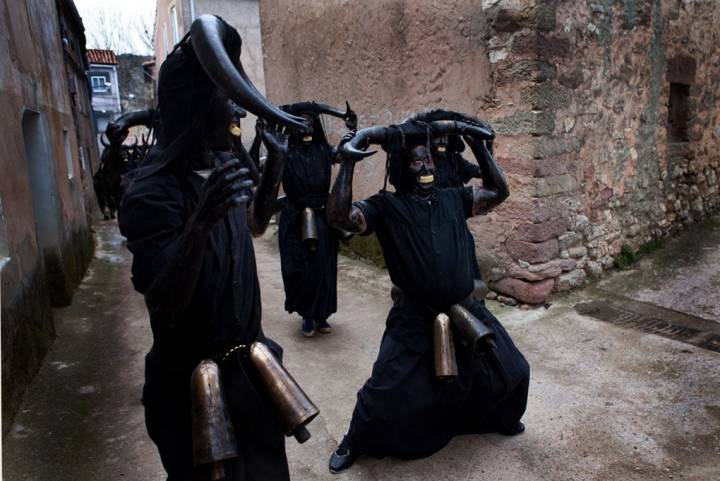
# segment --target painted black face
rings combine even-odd
[[[311,143],[314,137],[314,121],[311,115],[305,114],[301,114],[300,117],[304,118],[307,122],[308,126],[308,130],[302,135],[301,139],[303,143]]]
[[[410,149],[406,156],[406,162],[404,166],[402,175],[404,187],[408,190],[423,196],[429,195],[432,191],[434,184],[435,166],[432,154],[425,145],[419,145]]]

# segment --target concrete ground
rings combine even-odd
[[[390,304],[388,274],[361,261],[341,257],[339,264],[339,313],[332,317],[333,334],[307,339],[300,337],[298,318],[284,313],[282,283],[275,239],[270,235],[255,243],[262,288],[265,332],[284,346],[286,365],[321,410],[320,416],[308,426],[314,437],[301,446],[291,439],[286,442],[293,480],[564,480],[720,480],[720,353],[580,315],[573,306],[614,296],[615,302],[640,301],[662,308],[682,309],[709,322],[719,322],[717,289],[706,288],[720,270],[720,234],[702,245],[703,260],[688,267],[689,259],[670,256],[667,269],[657,270],[659,282],[644,284],[643,273],[659,265],[652,259],[641,262],[638,269],[615,275],[590,288],[554,300],[550,309],[520,310],[489,302],[490,309],[501,319],[531,364],[532,376],[525,434],[511,438],[495,435],[458,437],[436,455],[418,461],[361,458],[350,471],[334,477],[327,470],[327,460],[348,425],[357,390],[370,374]],[[6,480],[84,481],[106,479],[136,481],[165,479],[154,446],[145,433],[140,396],[143,377],[143,357],[151,342],[146,312],[141,298],[131,289],[128,256],[113,223],[99,224],[97,255],[71,307],[58,311],[58,339],[28,393],[7,438],[3,440],[3,473]],[[696,275],[707,278],[695,288]]]

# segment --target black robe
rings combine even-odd
[[[278,237],[281,259],[282,274],[286,298],[285,309],[290,313],[297,312],[304,318],[320,321],[326,319],[337,310],[337,272],[338,234],[327,221],[324,207],[328,200],[331,178],[331,168],[334,155],[331,147],[326,142],[317,142],[307,145],[291,140],[289,148],[288,161],[285,167],[282,181],[283,189],[289,202],[281,213]],[[301,235],[302,221],[302,212],[306,206],[315,209],[318,237],[318,246],[313,252],[302,241]]]
[[[462,187],[466,184],[473,178],[479,178],[481,174],[481,170],[479,166],[468,161],[458,152],[451,151],[443,153],[433,152],[436,160],[435,188],[449,188]],[[473,266],[475,279],[482,279],[481,271],[479,265],[476,254],[476,250],[473,247]],[[474,244],[474,239],[469,229],[467,229],[467,234]]]
[[[444,383],[435,379],[432,340],[432,323],[437,312],[446,312],[450,305],[467,298],[473,289],[472,241],[466,234],[466,218],[471,215],[472,193],[471,188],[437,189],[432,199],[423,201],[409,195],[382,193],[356,204],[362,209],[370,232],[376,232],[386,260],[391,279],[403,292],[401,299],[390,309],[379,353],[370,378],[358,393],[350,428],[352,442],[363,452],[378,457],[390,455],[411,458],[427,456],[442,448],[457,434],[509,431],[516,426],[525,411],[529,382],[529,366],[501,324],[485,307],[484,302],[473,301],[469,309],[497,333],[495,350],[485,354],[475,353],[458,333],[454,336],[459,377],[454,382]]]
[[[208,470],[194,470],[191,438],[190,379],[192,371],[202,359],[222,354],[235,345],[259,340],[268,344],[278,358],[282,357],[281,347],[263,335],[261,324],[261,304],[254,252],[244,209],[236,208],[214,227],[207,242],[201,273],[189,306],[174,329],[161,329],[152,312],[153,345],[146,357],[145,382],[143,393],[147,428],[150,436],[157,446],[169,480],[204,479]],[[133,181],[123,202],[119,218],[121,232],[128,240],[128,248],[133,253],[132,280],[136,290],[144,294],[179,248],[179,240],[188,219],[195,208],[203,179],[195,173],[176,175],[167,167],[149,176]],[[289,480],[283,433],[266,395],[258,388],[260,384],[244,355],[235,355],[220,365],[226,395],[240,450],[240,457],[224,463],[228,480]]]

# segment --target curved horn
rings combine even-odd
[[[144,125],[147,127],[151,126],[154,116],[154,109],[148,109],[144,110],[141,110],[129,112],[121,116],[113,122],[118,125],[118,130],[125,130],[131,127],[139,125]]]
[[[314,102],[300,102],[298,103],[292,104],[281,107],[282,110],[295,115],[302,113],[325,114],[345,119],[346,113],[339,109],[326,104]]]
[[[249,80],[240,63],[236,65],[227,53],[223,41],[226,31],[226,24],[217,17],[210,15],[202,15],[193,22],[190,29],[190,33],[192,45],[199,62],[208,76],[215,84],[223,89],[231,99],[254,114],[273,122],[301,131],[306,131],[307,127],[303,119],[283,112],[268,101],[254,86]]]
[[[341,151],[344,156],[351,159],[358,160],[372,155],[377,151],[364,151],[362,146],[366,146],[370,144],[375,144],[382,143],[387,137],[387,127],[377,126],[370,127],[360,130],[352,139],[341,146]]]
[[[438,121],[433,121],[428,124],[431,130],[434,134],[445,135],[469,135],[477,137],[483,140],[493,141],[496,135],[492,130],[483,126],[470,124],[465,122],[450,120],[442,120]]]
[[[107,148],[110,147],[110,143],[106,143],[104,140],[104,137],[107,135],[103,132],[100,136],[100,141],[103,146]]]

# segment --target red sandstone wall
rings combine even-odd
[[[361,115],[361,126],[397,122],[412,111],[441,106],[472,113],[491,120],[498,133],[496,154],[511,183],[511,199],[490,215],[470,221],[486,276],[497,293],[529,303],[543,302],[553,291],[570,289],[610,267],[624,243],[634,247],[702,217],[718,205],[718,160],[720,73],[718,59],[720,4],[706,1],[635,0],[609,1],[456,0],[451,2],[374,0],[370,2],[267,0],[261,6],[267,93],[275,103],[312,99],[338,104],[347,98]],[[688,83],[690,92],[689,143],[669,145],[667,135],[669,81]],[[382,158],[378,155],[361,165],[356,180],[358,197],[378,191],[382,181]]]

